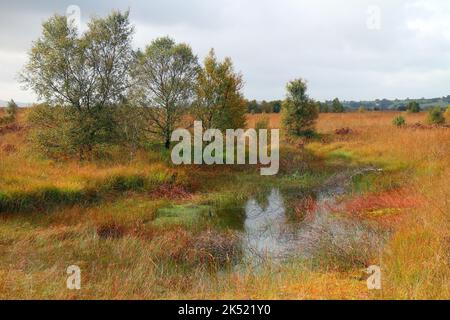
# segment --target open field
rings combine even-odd
[[[261,177],[257,168],[248,166],[226,167],[176,167],[171,164],[169,156],[150,149],[143,151],[131,162],[118,151],[115,158],[83,163],[68,161],[56,162],[37,155],[27,140],[29,129],[22,111],[18,127],[0,133],[0,298],[93,299],[105,298],[120,299],[132,298],[155,299],[171,298],[216,299],[450,299],[450,128],[395,128],[391,122],[396,113],[384,112],[321,114],[317,126],[321,137],[305,145],[282,141],[280,173],[274,177]],[[300,215],[309,210],[298,209],[310,198],[315,202],[314,191],[341,172],[367,166],[383,169],[381,174],[368,173],[353,179],[348,193],[338,199],[341,206],[335,210],[336,215],[350,221],[369,223],[381,234],[389,234],[379,251],[372,252],[365,242],[353,243],[351,254],[339,252],[330,243],[311,259],[295,258],[279,263],[268,260],[261,264],[243,263],[239,237],[243,223],[240,210],[250,197],[263,198],[271,188],[295,190],[294,196],[285,198],[287,208]],[[380,265],[382,270],[382,291],[368,291],[364,271],[371,264]],[[66,267],[77,264],[82,270],[82,290],[72,292],[66,288]],[[260,118],[268,118],[270,127],[279,128],[280,115],[254,115],[248,117],[248,126],[253,127]],[[425,114],[404,114],[408,124],[425,121]],[[351,128],[347,134],[336,134],[335,129]]]

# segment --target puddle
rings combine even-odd
[[[344,195],[348,192],[353,177],[364,173],[381,171],[373,168],[364,168],[351,172],[346,172],[336,175],[327,181],[320,189],[315,192],[315,206],[308,214],[307,218],[301,221],[293,219],[288,214],[289,205],[283,192],[278,189],[272,189],[266,199],[266,205],[262,205],[254,198],[248,200],[245,206],[245,213],[244,228],[242,235],[244,256],[247,261],[254,262],[259,262],[269,259],[273,261],[282,261],[291,257],[311,258],[319,248],[320,244],[325,240],[340,250],[339,246],[348,247],[359,241],[365,243],[369,246],[376,246],[378,240],[375,236],[368,233],[364,226],[356,222],[337,218],[330,212],[330,208],[338,208],[338,198]]]

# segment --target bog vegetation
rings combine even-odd
[[[22,110],[12,101],[0,116],[0,298],[147,298],[155,298],[352,299],[449,299],[450,268],[449,223],[450,135],[448,114],[436,109],[426,114],[411,105],[409,112],[347,112],[339,99],[321,104],[307,96],[307,82],[299,77],[287,83],[285,100],[261,103],[245,101],[242,91],[244,82],[241,74],[235,71],[230,58],[218,59],[213,49],[201,63],[189,46],[166,37],[153,40],[142,50],[133,50],[131,43],[134,30],[129,21],[127,12],[114,12],[105,18],[93,18],[82,35],[62,16],[55,16],[44,23],[41,37],[33,43],[22,77],[23,82],[37,93],[44,103]],[[257,264],[247,260],[242,234],[245,230],[243,212],[249,198],[264,205],[266,197],[274,187],[287,193],[284,202],[289,219],[308,224],[321,200],[317,193],[339,182],[342,175],[360,168],[378,168],[352,175],[345,193],[336,198],[336,206],[330,206],[332,219],[314,226],[314,255],[307,257],[296,256],[281,262],[264,259]],[[259,166],[174,166],[169,157],[171,132],[181,127],[191,130],[193,120],[201,120],[205,128],[281,128],[280,173],[272,177],[260,177]],[[365,269],[371,265],[382,266],[382,291],[367,290]],[[77,264],[82,271],[81,291],[71,291],[66,288],[66,267]]]

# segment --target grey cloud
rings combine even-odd
[[[0,71],[0,98],[8,98],[11,85],[6,86],[1,84],[13,82],[11,69],[19,69],[23,63],[23,55],[40,32],[40,24],[54,13],[64,13],[68,5],[74,4],[80,7],[84,23],[92,15],[104,15],[113,9],[131,9],[131,18],[136,27],[135,46],[142,47],[157,36],[169,35],[180,41],[189,43],[201,58],[214,46],[219,57],[231,56],[237,69],[243,73],[246,83],[245,92],[248,98],[265,99],[283,98],[286,81],[300,76],[308,79],[312,97],[319,99],[329,99],[337,96],[344,99],[366,99],[388,97],[440,96],[450,94],[446,85],[450,68],[450,21],[450,5],[444,0],[348,0],[344,2],[329,0],[284,0],[276,2],[265,0],[241,1],[176,0],[140,1],[65,1],[29,1],[1,2],[0,19],[0,63],[9,65],[9,69]],[[367,10],[370,5],[378,5],[381,11],[381,30],[369,30],[366,25]],[[7,52],[17,54],[17,59],[3,58]],[[23,93],[24,97],[33,97],[28,93]]]

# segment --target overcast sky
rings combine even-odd
[[[136,29],[134,44],[136,48],[143,47],[156,37],[169,35],[179,42],[188,42],[202,61],[210,48],[214,47],[219,57],[230,56],[234,62],[236,70],[242,72],[245,82],[245,96],[250,99],[280,99],[284,97],[284,89],[287,81],[300,77],[308,79],[311,97],[321,100],[337,97],[347,100],[357,100],[381,98],[403,98],[438,97],[450,94],[450,0],[384,0],[380,1],[352,0],[224,0],[218,1],[204,0],[78,1],[74,0],[14,1],[0,0],[0,99],[28,102],[36,100],[33,92],[22,91],[16,77],[26,61],[31,42],[41,35],[41,23],[55,13],[64,14],[69,5],[77,5],[80,9],[82,26],[93,15],[102,16],[114,9],[131,9],[131,19]]]

